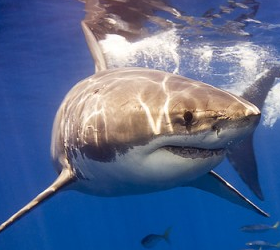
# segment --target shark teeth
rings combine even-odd
[[[220,156],[224,155],[225,151],[226,150],[221,148],[219,149],[206,149],[191,147],[172,146],[164,146],[163,148],[168,151],[171,152],[176,155],[186,158],[196,159],[197,158],[207,158],[215,156]]]

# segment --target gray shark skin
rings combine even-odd
[[[6,228],[36,206],[62,189],[66,190],[73,189],[93,195],[100,196],[117,196],[150,193],[188,185],[197,187],[205,190],[205,177],[200,183],[199,177],[212,175],[210,171],[224,159],[228,147],[252,133],[258,124],[260,117],[260,112],[258,108],[244,99],[210,85],[190,79],[161,71],[141,68],[121,68],[112,70],[104,70],[80,82],[72,88],[66,96],[57,113],[53,127],[51,153],[55,168],[59,175],[57,180],[53,184],[0,226],[0,232]],[[264,216],[269,216],[218,176],[206,178],[209,187],[213,187],[211,192],[250,209]]]

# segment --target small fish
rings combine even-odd
[[[155,246],[159,241],[164,240],[169,243],[170,243],[169,238],[169,236],[171,228],[170,226],[169,228],[167,228],[163,235],[154,234],[150,234],[146,236],[141,240],[141,244],[146,248],[151,248]]]
[[[246,245],[254,248],[264,249],[273,248],[280,248],[280,242],[276,244],[274,244],[260,240],[255,241],[246,243]]]
[[[244,232],[254,233],[257,232],[263,232],[273,229],[277,229],[279,226],[279,221],[278,221],[273,225],[272,226],[270,225],[262,224],[248,225],[241,227],[240,230]]]

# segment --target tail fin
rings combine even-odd
[[[170,244],[170,238],[169,238],[172,227],[170,227],[172,226],[168,227],[164,233],[163,237],[166,241],[167,242]]]
[[[272,227],[273,229],[277,229],[278,228],[280,223],[279,222],[278,220]]]
[[[0,232],[1,232],[18,220],[28,213],[44,201],[51,197],[59,190],[74,180],[74,176],[72,171],[70,170],[72,169],[64,168],[61,173],[52,185],[51,185],[26,205],[22,208],[16,213],[3,223],[0,226]]]

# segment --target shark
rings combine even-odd
[[[199,40],[197,36],[209,33],[209,29],[212,34],[221,35],[233,35],[237,37],[252,36],[245,29],[251,22],[258,26],[262,22],[254,20],[260,7],[260,3],[256,1],[252,1],[241,4],[235,1],[227,2],[217,8],[213,7],[208,10],[201,16],[195,16],[187,15],[187,11],[179,9],[175,4],[161,0],[149,1],[143,0],[135,1],[131,0],[123,1],[113,0],[100,2],[99,0],[85,0],[85,6],[86,14],[85,18],[82,22],[82,26],[88,46],[95,63],[95,72],[115,67],[114,59],[110,58],[110,53],[106,47],[104,49],[104,41],[109,40],[109,36],[115,36],[130,43],[150,37],[163,31],[175,29],[177,34],[181,34],[180,39],[184,41],[186,35],[188,39],[195,39]],[[258,167],[254,151],[254,134],[253,133],[233,147],[229,147],[226,156],[230,163],[237,172],[243,181],[256,196],[258,198],[263,201],[264,197],[259,180]],[[267,94],[273,86],[276,78],[280,78],[280,67],[277,61],[270,62],[264,59],[262,72],[255,78],[255,82],[250,84],[243,92],[240,96],[256,105],[261,110],[262,110]],[[142,51],[144,61],[149,59],[149,55]],[[158,68],[158,64],[149,63],[149,67]],[[129,62],[129,66],[138,66],[139,62],[137,60],[135,64]],[[229,21],[228,14],[231,14],[234,19]],[[180,60],[177,58],[173,58],[175,63]],[[176,73],[178,69],[174,68],[173,73]],[[156,60],[164,61],[163,57]],[[160,70],[167,70],[164,66]],[[169,62],[170,58],[167,58],[167,65]],[[168,53],[174,54],[174,50]],[[155,27],[150,30],[150,26]],[[136,58],[131,58],[131,62]],[[158,13],[164,13],[163,16]]]
[[[97,39],[86,22],[81,22],[86,39],[95,62],[96,73],[77,83],[67,94],[61,104],[54,119],[51,142],[51,155],[53,164],[58,175],[57,179],[47,188],[13,215],[0,225],[0,233],[6,229],[43,202],[61,191],[74,190],[99,197],[113,197],[145,194],[183,187],[194,187],[211,193],[266,217],[270,216],[246,197],[228,182],[213,170],[229,155],[234,163],[240,150],[236,150],[252,140],[252,136],[259,123],[261,115],[259,104],[263,102],[258,91],[252,92],[252,88],[257,89],[262,86],[268,86],[267,82],[273,82],[279,71],[271,69],[240,97],[236,95],[203,82],[160,70],[138,67],[128,67],[108,69],[104,56]],[[246,177],[249,173],[242,164],[238,170]],[[261,95],[266,96],[269,86]]]
[[[52,159],[56,170],[59,175],[54,183],[0,226],[1,231],[60,190],[76,190],[93,195],[109,197],[142,194],[161,191],[184,186],[191,186],[206,190],[252,210],[264,216],[269,216],[245,197],[217,174],[211,170],[225,158],[227,149],[252,133],[260,121],[260,110],[254,105],[242,98],[207,84],[170,73],[153,69],[129,67],[125,68],[103,70],[83,80],[74,86],[66,96],[57,112],[54,122],[52,135],[51,150]]]

